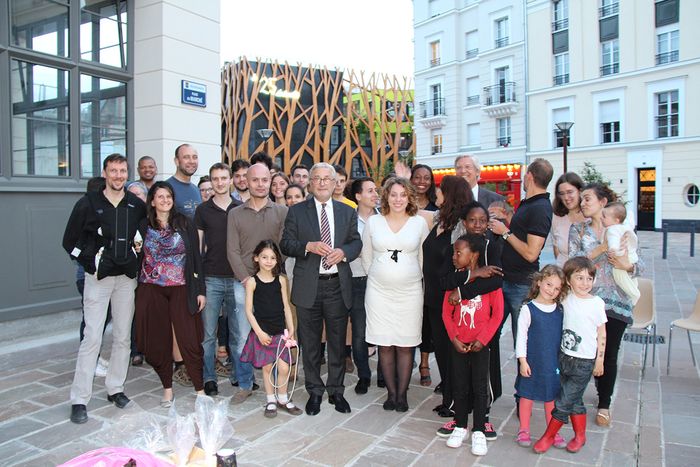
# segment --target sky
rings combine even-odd
[[[406,0],[221,0],[221,62],[235,61],[241,56],[245,56],[250,60],[258,58],[275,60],[282,62],[322,65],[331,68],[351,68],[357,71],[381,72],[413,78],[413,1]]]

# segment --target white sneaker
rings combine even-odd
[[[461,447],[464,441],[468,434],[468,430],[465,428],[456,427],[456,426],[447,440],[446,445],[451,448],[457,448]]]
[[[95,376],[100,377],[106,377],[108,369],[109,363],[109,361],[100,357],[99,359],[98,357],[97,365],[95,371]]]
[[[488,451],[487,442],[486,438],[483,432],[474,431],[472,434],[471,443],[472,444],[471,451],[475,456],[482,456],[486,455]]]

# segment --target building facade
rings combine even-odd
[[[161,179],[174,173],[173,151],[180,142],[191,142],[200,152],[200,173],[220,159],[219,103],[220,99],[219,2],[191,2],[183,0],[107,0],[57,1],[1,0],[0,5],[0,185],[0,215],[4,223],[0,240],[4,246],[4,264],[0,273],[0,321],[80,307],[80,298],[75,287],[76,269],[61,246],[63,232],[74,202],[84,193],[88,179],[101,173],[102,160],[115,151],[128,156],[132,176],[137,158],[149,154],[157,161]],[[207,103],[195,106],[182,103],[183,81],[204,85]]]
[[[585,162],[592,163],[623,197],[641,229],[660,229],[663,223],[686,225],[700,219],[699,193],[700,175],[700,109],[695,103],[700,102],[700,31],[694,23],[700,12],[700,2],[684,0],[527,0],[528,123],[528,158],[543,157],[551,161],[557,175],[563,172],[563,135],[555,128],[557,122],[572,122],[567,155],[568,170],[581,173]]]

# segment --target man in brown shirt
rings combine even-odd
[[[236,316],[237,326],[235,340],[235,348],[231,348],[231,357],[236,367],[236,374],[240,388],[233,398],[233,403],[241,403],[251,395],[254,381],[252,364],[240,362],[240,356],[251,328],[245,314],[245,284],[255,273],[253,258],[253,251],[261,241],[269,239],[279,243],[283,230],[288,207],[276,204],[269,197],[271,178],[269,169],[263,164],[258,163],[250,167],[246,175],[250,194],[250,198],[243,204],[229,211],[227,226],[227,257],[235,275],[234,288],[236,303]]]

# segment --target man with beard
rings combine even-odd
[[[173,176],[166,180],[173,188],[175,195],[175,205],[179,211],[191,219],[193,219],[197,206],[202,203],[201,195],[197,186],[191,183],[191,178],[196,172],[198,168],[198,152],[190,144],[181,144],[175,151],[175,158],[176,172]]]
[[[247,201],[250,197],[248,183],[246,175],[251,163],[242,159],[236,159],[233,163],[231,167],[233,174],[233,184],[235,188],[231,196],[238,201],[243,202]]]

